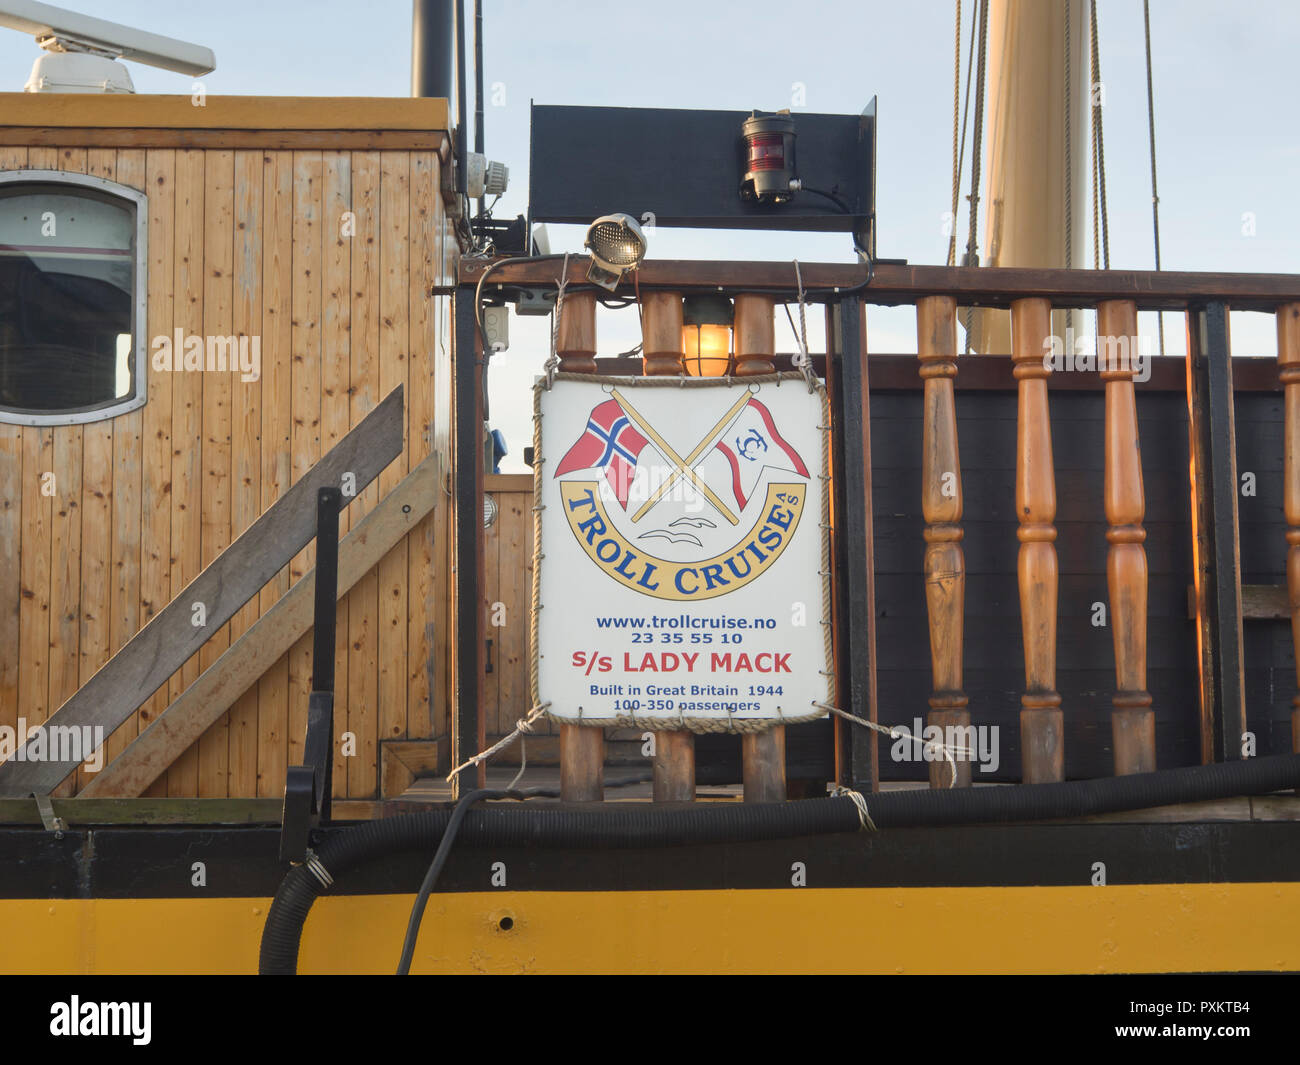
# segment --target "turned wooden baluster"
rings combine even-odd
[[[953,381],[957,373],[956,300],[949,296],[930,296],[917,301],[918,356],[924,392],[923,405],[922,508],[926,524],[924,565],[933,683],[928,724],[938,728],[946,735],[969,736],[970,715],[962,678],[965,571],[961,526],[962,495]],[[929,762],[931,788],[949,788],[953,771],[946,758]],[[971,759],[958,757],[955,787],[971,785]]]
[[[745,377],[774,372],[775,334],[775,301],[770,297],[742,293],[735,298],[734,319],[735,375]],[[785,767],[785,726],[778,725],[760,733],[747,733],[742,735],[742,768],[745,802],[780,802],[787,798]]]
[[[568,802],[598,802],[603,800],[604,735],[602,728],[568,724],[560,724],[561,800]],[[560,310],[556,346],[561,373],[595,373],[596,331],[595,319],[596,301],[594,293],[586,291],[566,295]]]
[[[1016,501],[1020,543],[1018,570],[1026,681],[1020,718],[1023,781],[1027,783],[1058,781],[1064,778],[1061,698],[1056,689],[1056,648],[1058,585],[1055,518],[1056,504],[1047,386],[1050,371],[1043,363],[1043,341],[1051,334],[1050,303],[1046,299],[1028,298],[1012,302],[1012,336],[1014,375],[1018,382]]]
[[[642,296],[643,366],[645,376],[675,376],[682,373],[683,306],[681,292],[654,291]],[[691,802],[695,796],[695,754],[694,735],[686,730],[664,730],[656,732],[653,765],[653,799],[657,802]]]
[[[1107,574],[1115,658],[1117,693],[1113,696],[1112,731],[1115,775],[1124,775],[1155,770],[1155,718],[1146,684],[1148,572],[1144,541],[1144,500],[1134,382],[1138,340],[1136,303],[1126,300],[1100,302],[1097,309],[1098,369],[1105,386],[1105,512],[1109,526],[1106,536],[1109,542]]]
[[[1292,631],[1298,686],[1300,686],[1300,302],[1279,307],[1277,314],[1279,377],[1284,387],[1285,402],[1284,445],[1284,512],[1287,525],[1287,588],[1292,621]],[[1300,693],[1293,698],[1292,725],[1292,750],[1300,754]]]
[[[735,375],[741,377],[774,373],[775,331],[775,301],[772,297],[750,294],[739,294],[734,301],[734,329]]]
[[[643,372],[645,376],[676,376],[683,373],[683,302],[681,292],[651,291],[642,296]]]

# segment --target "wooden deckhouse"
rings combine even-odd
[[[34,413],[29,396],[14,391],[0,424],[0,725],[34,727],[45,721],[387,396],[401,389],[400,452],[342,513],[345,535],[432,455],[433,468],[382,535],[392,542],[353,581],[338,605],[337,727],[355,739],[354,752],[339,759],[333,781],[338,798],[378,796],[384,744],[422,741],[418,758],[437,761],[429,742],[447,730],[449,517],[442,472],[450,467],[449,299],[459,249],[448,216],[448,114],[444,100],[8,95],[0,100],[0,193],[29,192],[0,204],[40,203],[40,197],[89,195],[132,207],[141,223],[129,248],[147,281],[133,296],[144,310],[126,402],[112,392],[64,417],[56,405]],[[160,736],[149,763],[160,774],[146,782],[137,774],[108,794],[247,798],[282,794],[286,766],[302,759],[311,642],[300,617],[257,625],[313,565],[308,545],[174,673],[135,693],[139,705],[110,736],[106,757],[111,761],[215,665],[198,700],[211,718],[190,743]],[[31,289],[11,289],[0,315],[0,345],[10,361],[48,357],[21,334]],[[260,367],[211,366],[212,338],[251,338]],[[31,230],[23,251],[7,251],[11,274],[42,250],[39,216],[24,222],[16,207],[6,225]],[[76,795],[92,778],[78,770],[54,794]],[[184,369],[182,346],[194,337],[204,353]],[[61,183],[63,176],[102,179],[95,187]],[[241,653],[226,654],[248,632]]]

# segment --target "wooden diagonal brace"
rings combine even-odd
[[[315,530],[315,504],[318,487],[341,484],[343,477],[351,473],[357,494],[401,452],[403,441],[403,393],[400,387],[393,391],[112,657],[45,722],[42,728],[100,727],[106,736],[123,723],[312,538]],[[0,797],[50,792],[81,764],[66,758],[59,760],[20,760],[20,751],[0,766]],[[194,625],[197,604],[202,604],[203,625]]]
[[[312,626],[315,573],[312,569],[239,638],[145,730],[120,755],[101,770],[79,794],[82,798],[137,798]],[[442,471],[437,455],[424,458],[339,544],[338,591],[340,598],[433,509],[441,492]]]

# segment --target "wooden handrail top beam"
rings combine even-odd
[[[905,305],[929,295],[951,295],[962,305],[1009,307],[1012,301],[1029,297],[1046,299],[1056,307],[1087,307],[1106,300],[1134,300],[1139,310],[1183,310],[1192,304],[1221,300],[1235,310],[1273,311],[1282,304],[1300,301],[1300,275],[1166,271],[1103,271],[1025,268],[956,267],[878,263],[871,284],[862,293],[865,302],[876,305]],[[642,290],[660,288],[682,290],[722,288],[729,291],[795,293],[794,266],[789,262],[647,260],[638,271]],[[804,285],[820,301],[833,289],[861,285],[866,273],[861,265],[840,263],[799,263]],[[498,284],[553,286],[559,278],[560,260],[506,264],[494,269],[487,287]],[[567,276],[574,288],[589,288],[586,256],[577,252],[570,257]],[[462,284],[475,284],[488,264],[481,260],[461,260],[458,277]]]
[[[0,129],[158,129],[293,130],[448,131],[450,127],[448,101],[442,98],[252,96],[208,94],[199,107],[191,94],[49,94],[16,92],[0,92]]]

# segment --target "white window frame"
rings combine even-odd
[[[16,184],[58,186],[70,189],[91,189],[135,205],[135,285],[132,335],[135,358],[133,379],[134,391],[128,397],[92,407],[72,408],[55,412],[36,412],[0,406],[0,423],[36,426],[73,425],[106,420],[140,408],[146,403],[148,391],[147,294],[147,245],[148,197],[143,191],[104,178],[72,172],[37,169],[23,169],[0,172],[0,187]]]

